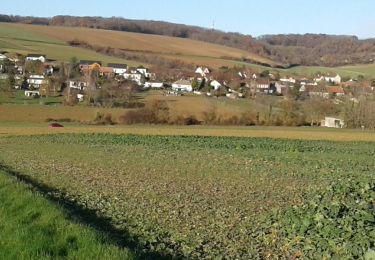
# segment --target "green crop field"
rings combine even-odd
[[[168,257],[195,259],[291,259],[295,258],[318,259],[373,259],[375,252],[375,164],[374,142],[348,142],[312,141],[260,138],[176,136],[152,136],[97,134],[60,134],[54,135],[0,137],[0,164],[37,183],[56,190],[53,194],[58,199],[72,202],[81,207],[95,211],[98,216],[106,218],[111,225],[130,237],[131,241],[142,251]]]

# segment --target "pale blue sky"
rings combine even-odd
[[[317,33],[357,35],[362,38],[375,37],[375,0],[249,0],[121,0],[32,0],[21,0],[17,1],[5,0],[1,3],[0,13],[6,14],[39,16],[48,17],[61,14],[80,16],[101,16],[105,17],[118,16],[133,19],[159,20],[194,25],[211,28],[214,20],[216,29],[238,32],[255,36],[266,34],[291,33]]]

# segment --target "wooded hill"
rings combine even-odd
[[[150,34],[161,35],[198,40],[232,47],[248,51],[270,59],[286,67],[299,65],[312,66],[339,66],[355,64],[366,64],[373,63],[375,59],[375,39],[360,40],[355,36],[338,36],[319,34],[291,35],[268,35],[257,38],[247,35],[236,33],[231,33],[198,27],[159,21],[133,20],[114,17],[110,18],[96,17],[57,16],[50,18],[28,17],[0,15],[0,22],[21,23],[44,25],[79,27],[83,27]],[[243,60],[249,62],[255,62],[250,60]]]

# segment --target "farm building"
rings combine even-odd
[[[158,89],[163,88],[164,84],[161,82],[147,82],[144,84],[144,88],[156,88]]]
[[[28,54],[26,58],[26,61],[39,61],[43,63],[46,62],[46,55],[40,54]]]
[[[110,63],[109,62],[108,67],[113,68],[113,72],[117,75],[122,75],[127,72],[128,66],[125,64],[120,64]]]
[[[325,81],[330,83],[339,84],[341,83],[341,76],[337,74],[333,74],[335,75],[331,75],[321,76],[317,78],[315,78],[315,82],[318,82]]]
[[[172,85],[172,89],[175,91],[188,92],[192,92],[192,90],[193,90],[191,81],[187,80],[181,80],[174,82]]]
[[[44,75],[30,75],[28,79],[27,80],[27,84],[28,82],[29,86],[31,86],[35,88],[39,88],[41,85],[49,83],[47,82],[49,81],[45,79]]]
[[[322,127],[335,128],[343,128],[345,125],[344,120],[338,118],[332,117],[326,117],[324,118],[326,119],[322,120],[321,125]]]
[[[135,82],[139,85],[142,85],[142,79],[143,75],[141,73],[132,71],[129,73],[127,72],[123,74],[124,79],[130,80]]]
[[[79,81],[71,80],[67,82],[70,89],[71,88],[80,90],[84,90],[87,86],[87,83],[82,81]]]

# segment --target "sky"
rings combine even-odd
[[[235,32],[257,36],[268,34],[303,33],[321,33],[343,35],[356,35],[362,38],[375,37],[375,0],[369,0],[232,0],[121,0],[32,0],[20,0],[16,1],[4,0],[1,4],[0,13],[25,16],[51,17],[57,15],[120,17],[135,19],[157,20],[198,26],[226,31]]]

